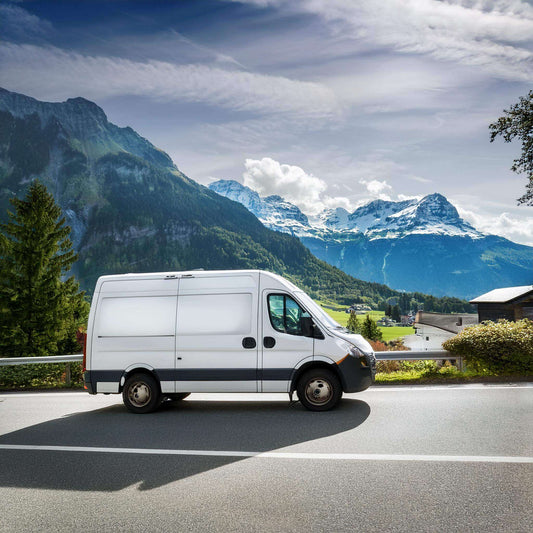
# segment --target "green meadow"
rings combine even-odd
[[[415,329],[412,327],[380,327],[383,337],[384,342],[404,337],[415,333]],[[333,304],[318,302],[325,311],[337,322],[341,325],[346,327],[349,316],[349,313],[344,312],[345,307],[341,307]],[[360,321],[365,320],[366,314],[369,314],[372,319],[376,321],[385,315],[383,311],[372,311],[357,316]]]

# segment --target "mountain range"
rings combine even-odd
[[[465,302],[454,298],[440,299],[422,294],[401,294],[384,285],[358,280],[314,256],[299,240],[291,235],[268,229],[245,207],[212,191],[189,178],[176,167],[169,156],[128,127],[122,128],[109,122],[103,110],[94,103],[79,97],[59,103],[44,102],[0,88],[0,222],[5,221],[12,196],[23,197],[30,181],[37,178],[46,185],[62,209],[72,230],[73,245],[80,257],[74,269],[82,287],[91,293],[98,276],[110,273],[187,270],[196,268],[213,269],[253,268],[266,269],[286,276],[315,298],[343,303],[364,302],[384,308],[386,302],[402,300],[408,308],[413,299],[429,310],[466,310]]]
[[[296,206],[277,196],[260,197],[258,193],[234,180],[220,180],[209,184],[210,189],[245,206],[268,228],[298,237],[316,256],[358,278],[385,284],[400,291],[419,291],[440,296],[451,295],[469,299],[498,287],[532,284],[533,278],[533,248],[515,243],[501,237],[482,233],[460,217],[456,209],[443,195],[436,193],[421,198],[394,202],[381,200],[372,201],[358,208],[351,213],[342,208],[330,209],[310,218]]]

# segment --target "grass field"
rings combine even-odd
[[[388,341],[410,335],[415,333],[415,329],[411,327],[380,327],[383,337],[383,341],[387,342]],[[328,306],[323,304],[322,302],[318,302],[329,315],[342,326],[346,326],[350,315],[343,310],[338,310],[332,309]],[[372,319],[376,321],[385,315],[383,311],[370,311],[369,314]],[[361,321],[365,319],[366,315],[358,315],[358,319]]]

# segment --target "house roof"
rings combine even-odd
[[[525,286],[511,287],[496,289],[477,297],[469,302],[471,303],[507,303],[518,298],[522,297],[531,292],[533,292],[533,285],[529,285]]]

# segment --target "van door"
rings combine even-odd
[[[262,333],[261,388],[262,392],[288,392],[290,385],[290,381],[295,367],[303,359],[313,356],[314,344],[314,338],[304,336],[300,321],[301,316],[309,316],[305,309],[288,293],[274,289],[264,289],[262,293],[261,301],[262,313]]]
[[[177,311],[176,332],[176,392],[258,392],[257,372],[258,362],[258,273],[251,272],[244,274],[230,274],[207,276],[187,276],[180,279]]]
[[[173,278],[157,279],[125,279],[106,281],[102,284],[98,297],[93,328],[90,332],[91,359],[90,364],[91,374],[96,383],[96,392],[119,392],[119,382],[125,370],[137,367],[153,369],[160,380],[163,393],[175,393],[173,375],[175,368],[175,320],[178,289],[178,280]]]

